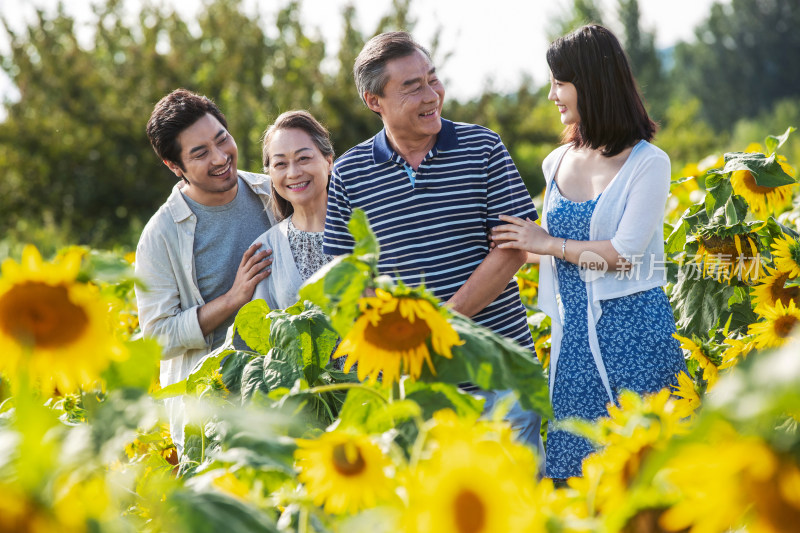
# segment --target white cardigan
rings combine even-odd
[[[273,254],[272,273],[257,285],[252,300],[264,299],[271,309],[284,309],[298,302],[298,291],[303,282],[289,245],[288,236],[288,227],[289,219],[287,218],[271,228],[260,236],[253,242],[262,244],[264,250],[272,248]]]
[[[633,263],[633,268],[626,273],[590,271],[586,277],[589,344],[602,381],[611,402],[614,398],[600,351],[596,328],[602,312],[600,302],[648,290],[666,284],[666,272],[664,258],[663,217],[670,184],[670,161],[666,153],[646,141],[640,141],[633,149],[625,163],[603,192],[597,202],[590,223],[590,241],[609,240],[619,255]],[[552,397],[563,332],[564,311],[560,299],[554,257],[542,255],[539,282],[539,308],[551,317],[552,325],[550,369],[550,400]],[[550,191],[561,160],[571,145],[563,145],[549,154],[542,163],[546,184],[543,206],[542,227],[548,230],[547,213],[552,196]]]

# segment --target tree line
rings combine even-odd
[[[179,86],[211,96],[226,114],[240,151],[240,169],[261,170],[259,136],[281,111],[305,107],[329,126],[338,154],[379,131],[381,121],[360,102],[352,82],[352,63],[366,40],[380,31],[415,28],[408,0],[394,0],[388,13],[368,33],[359,29],[354,6],[341,11],[342,36],[335,59],[326,58],[326,44],[303,25],[298,1],[289,1],[273,16],[247,16],[240,0],[208,0],[194,21],[187,20],[174,10],[145,3],[134,22],[125,17],[122,0],[104,0],[93,4],[92,45],[79,44],[75,19],[60,5],[54,15],[38,11],[36,20],[21,31],[13,31],[5,21],[0,22],[10,41],[9,52],[0,56],[0,65],[18,90],[19,98],[5,104],[7,116],[0,126],[0,168],[4,186],[0,201],[0,235],[31,238],[32,231],[49,225],[65,239],[94,246],[133,245],[142,226],[168,194],[175,178],[154,156],[143,129],[156,100]],[[740,119],[800,119],[800,69],[791,65],[800,55],[800,4],[775,0],[733,0],[727,5],[714,5],[708,19],[696,29],[697,42],[680,44],[667,54],[655,48],[655,30],[642,27],[637,0],[618,0],[614,12],[605,13],[594,0],[577,0],[552,27],[553,37],[588,21],[609,22],[626,47],[651,112],[663,127],[657,141],[677,161],[688,161],[722,145]],[[488,91],[469,102],[446,101],[444,113],[447,118],[486,125],[501,134],[533,195],[542,187],[541,160],[558,142],[561,126],[547,99],[547,87],[526,79],[511,93]],[[433,38],[434,61],[446,61],[447,54]]]

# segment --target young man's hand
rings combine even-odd
[[[257,243],[253,243],[244,253],[236,274],[235,280],[229,292],[235,305],[239,308],[251,300],[256,287],[258,283],[267,278],[271,273],[271,265],[273,261],[271,249],[258,251],[261,245]]]

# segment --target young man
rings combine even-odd
[[[251,299],[256,285],[270,274],[271,250],[256,252],[258,247],[249,245],[275,222],[268,208],[271,187],[267,176],[237,170],[238,151],[223,114],[210,99],[179,88],[158,101],[147,125],[147,134],[158,157],[180,179],[167,200],[145,226],[137,247],[135,270],[138,283],[135,288],[141,325],[144,335],[158,338],[163,348],[160,378],[162,387],[183,380],[202,357],[222,344],[239,308]],[[172,437],[180,452],[183,444],[182,401],[168,401]]]
[[[336,161],[331,179],[324,240],[324,253],[339,255],[351,252],[354,244],[346,226],[353,208],[364,209],[381,245],[380,271],[413,286],[422,283],[455,310],[532,350],[532,340],[513,276],[525,260],[527,254],[508,249],[488,249],[487,231],[500,223],[500,213],[536,220],[536,209],[499,135],[481,126],[451,122],[440,117],[445,91],[427,51],[403,31],[380,34],[368,41],[355,61],[354,77],[361,98],[369,108],[380,116],[385,129],[347,152]],[[533,417],[523,438],[535,443],[539,418]],[[490,405],[494,393],[484,391]]]

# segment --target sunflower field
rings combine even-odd
[[[597,451],[583,462],[583,476],[558,487],[540,476],[539,452],[519,442],[504,418],[514,400],[548,418],[549,319],[536,308],[538,269],[530,264],[516,275],[536,345],[536,355],[448,310],[422,288],[408,288],[376,273],[380,248],[363,213],[355,213],[349,226],[357,244],[352,255],[338,258],[318,273],[301,289],[301,303],[284,310],[270,310],[262,300],[249,303],[238,313],[234,328],[252,351],[236,350],[230,342],[201,361],[186,380],[162,389],[157,379],[161,349],[155,340],[141,337],[133,293],[132,256],[71,246],[45,261],[33,245],[1,265],[0,307],[0,532],[79,532],[453,532],[781,532],[795,530],[800,522],[800,317],[800,196],[793,166],[779,153],[793,129],[723,157],[714,156],[675,172],[665,227],[667,288],[690,373],[678,376],[678,386],[644,397],[624,391],[605,419],[569,421],[567,428],[595,442]],[[178,402],[186,412],[184,449],[180,457],[169,435],[165,404]],[[458,389],[461,382],[514,393],[481,417],[483,401]]]

